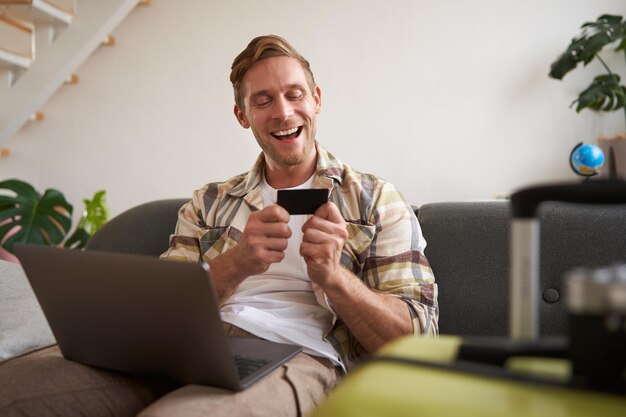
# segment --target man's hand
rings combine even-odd
[[[232,249],[242,272],[246,277],[263,273],[267,271],[271,264],[281,262],[285,256],[284,252],[287,247],[291,231],[288,225],[289,215],[285,209],[277,205],[271,205],[251,214],[245,227],[241,238],[236,247]]]
[[[303,238],[300,251],[305,260],[310,279],[319,285],[328,297],[337,315],[342,319],[359,342],[370,352],[374,352],[386,343],[402,335],[411,334],[413,330],[410,313],[405,303],[398,298],[371,290],[356,276],[341,266],[340,261],[343,248],[348,236],[346,225],[336,205],[330,202],[319,208],[303,227]]]
[[[271,205],[251,214],[245,227],[241,238],[237,245],[230,250],[215,258],[210,262],[215,288],[220,304],[230,297],[242,281],[251,276],[266,272],[272,263],[281,262],[285,256],[284,252],[288,245],[288,240],[291,235],[291,231],[288,225],[289,215],[285,209],[277,205]]]
[[[304,258],[307,265],[307,271],[310,279],[324,289],[336,286],[341,276],[340,272],[341,268],[340,261],[343,248],[348,236],[346,224],[334,202],[328,202],[317,209],[313,216],[302,227],[303,235],[300,253]]]

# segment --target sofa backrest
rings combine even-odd
[[[89,239],[86,245],[87,250],[103,250],[144,255],[158,256],[167,250],[169,243],[169,236],[174,232],[178,216],[178,210],[190,199],[165,199],[145,203],[130,209],[116,216],[109,221]]]
[[[427,204],[420,207],[417,213],[427,243],[426,255],[434,271],[439,288],[440,330],[442,334],[507,336],[508,332],[508,298],[510,207],[508,200],[483,202],[452,202]],[[539,209],[541,226],[540,291],[540,328],[543,335],[565,334],[566,330],[563,287],[560,279],[566,271],[575,266],[600,267],[616,262],[626,262],[626,206],[590,206],[555,203],[546,203]],[[90,250],[103,250],[157,256],[167,249],[170,235],[174,232],[179,208],[189,199],[168,199],[149,202],[130,209],[111,219],[87,242],[86,248]]]
[[[439,289],[440,317],[440,333],[445,334],[508,336],[508,305],[510,206],[509,201],[490,201],[486,202],[458,202],[425,204],[418,209],[418,216],[427,244],[425,253],[433,269]],[[602,206],[580,205],[550,202],[542,205],[539,210],[540,230],[540,330],[542,335],[558,335],[567,333],[562,278],[565,272],[576,266],[601,267],[617,262],[626,262],[626,206]]]

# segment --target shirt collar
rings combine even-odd
[[[254,207],[258,208],[262,207],[262,196],[260,190],[261,179],[264,174],[265,160],[264,154],[262,152],[258,157],[253,167],[249,172],[245,174],[241,181],[227,193],[231,196],[239,198],[243,198]],[[335,182],[341,186],[343,179],[343,173],[344,169],[342,163],[316,141],[315,143],[317,154],[317,165],[313,185],[326,188],[332,188]]]

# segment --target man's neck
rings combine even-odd
[[[314,157],[308,161],[292,166],[285,166],[274,164],[266,158],[265,169],[265,178],[267,182],[272,188],[277,189],[292,188],[300,185],[307,181],[315,172],[317,165],[317,155],[314,155]]]

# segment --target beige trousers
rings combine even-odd
[[[208,386],[188,385],[178,389],[161,398],[139,414],[139,417],[168,417],[172,416],[189,417],[209,416],[214,417],[246,417],[251,416],[286,417],[307,416],[317,407],[335,385],[340,374],[329,360],[301,353],[241,393]],[[228,334],[232,336],[255,337],[241,329],[225,324]]]

